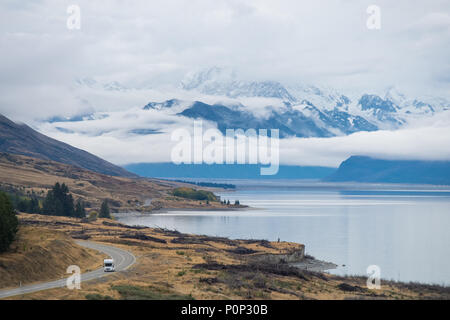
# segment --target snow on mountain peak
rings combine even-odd
[[[406,101],[407,100],[406,96],[397,89],[398,88],[391,86],[386,92],[384,99],[387,100],[391,101],[393,103],[397,106],[401,107]]]
[[[197,89],[200,87],[213,83],[227,83],[234,82],[236,78],[236,74],[235,71],[229,68],[214,67],[210,68],[204,69],[196,72],[191,72],[187,74],[181,82],[182,89],[189,90]]]
[[[203,94],[225,96],[233,98],[246,97],[256,97],[275,98],[288,101],[295,101],[295,99],[282,84],[276,81],[248,81],[238,80],[236,73],[232,69],[226,68],[214,67],[194,73],[189,73],[181,83],[182,88],[186,90],[195,90]]]
[[[287,86],[277,81],[249,81],[238,78],[235,71],[230,68],[213,67],[187,74],[181,82],[181,87],[159,87],[151,90],[133,89],[128,91],[117,81],[106,83],[90,78],[77,79],[77,84],[84,88],[93,88],[96,94],[98,90],[115,91],[108,94],[101,93],[100,98],[111,97],[113,102],[133,96],[137,103],[143,98],[153,102],[148,103],[143,109],[175,116],[207,116],[210,121],[215,119],[218,124],[225,125],[221,118],[225,113],[229,115],[242,114],[255,125],[268,125],[280,128],[285,136],[298,136],[307,137],[311,136],[324,137],[349,134],[360,131],[372,131],[382,129],[395,130],[412,121],[416,122],[443,110],[450,109],[448,100],[437,98],[424,98],[410,99],[396,87],[390,87],[384,93],[372,94],[364,93],[344,94],[333,88],[302,83]],[[234,123],[231,115],[225,124],[239,126],[245,124],[240,122]],[[86,94],[85,89],[79,94]]]
[[[114,91],[125,91],[129,90],[129,88],[117,81],[104,82],[100,82],[91,77],[85,77],[83,78],[78,78],[75,80],[75,84],[80,87],[83,88],[83,87],[93,89],[99,90]]]

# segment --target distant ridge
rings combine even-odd
[[[96,172],[113,176],[132,177],[136,177],[136,175],[118,166],[112,164],[92,154],[59,141],[46,136],[36,131],[24,124],[18,124],[10,120],[4,116],[0,114],[0,152],[16,154],[28,156],[45,160],[51,160],[75,166]]]
[[[400,183],[423,184],[450,185],[450,161],[424,161],[402,160],[384,160],[361,156],[353,156],[341,163],[338,170],[325,179],[326,181],[343,182],[361,182],[384,183]]]
[[[278,173],[272,176],[266,175],[264,176],[260,175],[260,171],[261,165],[247,164],[235,164],[231,165],[219,164],[183,164],[177,165],[173,163],[139,163],[126,165],[125,168],[132,172],[144,177],[171,178],[205,178],[228,179],[321,179],[326,177],[336,170],[335,168],[321,167],[307,167],[280,165]]]

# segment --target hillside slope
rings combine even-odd
[[[43,135],[24,124],[18,124],[10,120],[4,116],[0,114],[0,152],[4,152],[28,156],[45,160],[51,160],[83,168],[100,173],[114,176],[133,177],[137,176],[122,168],[112,164],[102,159],[87,152]]]
[[[43,160],[14,154],[0,153],[0,189],[11,193],[30,194],[43,198],[47,192],[56,182],[65,183],[76,200],[80,198],[84,201],[88,209],[98,209],[102,201],[106,198],[113,211],[148,211],[165,208],[204,208],[212,209],[218,207],[223,208],[220,202],[212,202],[208,204],[197,201],[172,196],[174,189],[180,187],[193,187],[193,185],[178,182],[164,181],[156,179],[119,177],[106,175],[69,165],[47,160]]]
[[[37,228],[33,226],[21,225],[18,234],[9,251],[0,255],[0,288],[4,289],[9,287],[13,288],[19,286],[33,283],[60,279],[67,276],[66,270],[69,265],[78,265],[83,272],[96,269],[101,267],[103,260],[106,256],[99,252],[76,245],[71,237],[62,232],[46,229],[48,228]]]

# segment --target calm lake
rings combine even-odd
[[[342,275],[365,275],[368,265],[378,265],[381,270],[381,277],[386,279],[450,285],[450,187],[366,184],[335,184],[299,181],[222,180],[220,181],[237,185],[236,191],[219,193],[222,199],[228,199],[232,202],[238,198],[241,204],[250,205],[252,209],[240,211],[171,211],[164,213],[139,215],[135,214],[121,215],[119,221],[131,225],[157,226],[188,233],[224,236],[236,239],[260,239],[290,241],[305,244],[307,253],[319,259],[339,264],[338,268],[329,272]]]

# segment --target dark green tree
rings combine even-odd
[[[18,229],[18,220],[15,213],[12,203],[8,195],[3,192],[0,192],[0,252],[6,251],[11,243],[14,239]]]
[[[110,213],[110,211],[107,200],[106,199],[102,202],[99,216],[101,218],[106,218],[110,219],[111,218]]]
[[[74,212],[75,217],[80,218],[85,218],[86,216],[85,206],[83,202],[79,199],[78,200],[75,207],[75,214]]]
[[[31,213],[40,213],[39,201],[38,200],[34,195],[29,199],[23,199],[19,197],[16,195],[15,199],[15,203],[14,207],[20,212]]]
[[[47,195],[43,203],[43,213],[47,215],[63,216],[67,216],[71,217],[74,216],[74,203],[73,198],[69,191],[68,187],[64,183],[61,185],[56,183],[52,190],[48,191]]]
[[[40,211],[39,201],[35,196],[31,196],[33,197],[29,200],[29,212],[32,213],[40,213],[41,209]]]

